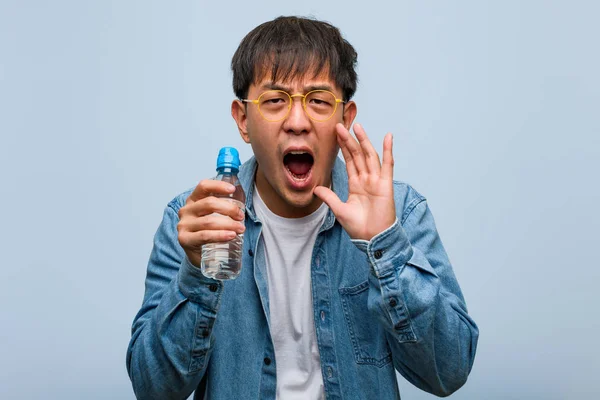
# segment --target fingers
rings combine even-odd
[[[347,166],[349,179],[354,175],[362,173],[366,170],[364,157],[360,146],[345,127],[339,122],[336,127],[338,142],[342,151]]]
[[[346,162],[349,177],[355,174],[361,174],[366,173],[380,175],[382,165],[378,154],[372,145],[363,127],[359,124],[355,124],[353,128],[356,138],[355,140],[341,123],[335,126],[338,134],[338,144],[339,144]]]
[[[239,234],[243,233],[245,229],[244,223],[240,221],[236,221],[226,216],[217,214],[213,214],[197,218],[192,218],[180,221],[179,229],[183,229],[192,232],[207,230],[217,231],[222,230],[233,231]]]
[[[179,210],[179,221],[177,228],[180,235],[184,232],[213,231],[230,231],[238,233],[242,233],[245,229],[243,223],[245,216],[241,209],[235,204],[227,199],[210,196],[194,202],[187,204]]]
[[[384,137],[383,148],[383,161],[381,171],[381,178],[392,180],[393,178],[393,169],[394,165],[393,150],[393,137],[391,133],[389,133]]]
[[[337,218],[340,219],[341,213],[342,207],[343,209],[344,204],[334,192],[328,188],[322,186],[318,186],[314,189],[313,194],[315,195],[327,204]]]
[[[186,201],[186,203],[190,202],[194,202],[211,195],[228,195],[235,192],[235,188],[232,184],[222,181],[206,179],[201,181],[195,188]]]
[[[355,124],[353,128],[356,138],[357,138],[365,158],[365,164],[369,173],[379,174],[381,167],[381,163],[378,155],[367,136],[361,124]]]
[[[180,220],[177,226],[178,231],[185,230],[191,231],[206,230],[234,230],[240,233],[239,228],[242,228],[245,217],[244,213],[233,203],[225,199],[221,199],[209,197],[194,203],[182,207],[179,211],[179,216]]]
[[[337,137],[338,145],[339,145],[343,155],[345,162],[346,168],[348,175],[349,179],[350,178],[357,175],[358,173],[354,164],[351,156],[348,150],[343,144],[339,136]]]
[[[228,216],[236,220],[243,220],[245,216],[241,209],[234,203],[226,198],[218,198],[213,196],[209,196],[194,202],[188,202],[185,206],[180,209],[179,214],[180,219],[183,219],[183,216],[189,214],[198,217],[215,213]]]
[[[178,238],[181,246],[187,251],[200,251],[202,246],[207,243],[222,242],[228,241],[245,231],[245,227],[242,222],[235,221],[226,216],[215,214],[202,217],[194,217],[188,216],[180,221],[177,226],[178,234]]]
[[[245,217],[244,212],[231,199],[215,197],[217,195],[229,195],[235,191],[235,187],[229,183],[215,180],[203,180],[196,187],[186,201],[185,205],[179,211],[179,222],[177,226],[179,243],[185,251],[192,264],[198,266],[200,262],[202,245],[209,243],[222,242],[227,242],[245,231],[243,222]]]
[[[232,231],[200,231],[192,232],[186,231],[180,233],[178,238],[180,244],[186,251],[190,251],[201,254],[202,246],[207,243],[226,242],[235,238],[237,234]],[[194,264],[198,264],[197,260]],[[193,257],[189,259],[196,258],[197,257]]]
[[[225,199],[219,199],[211,196],[189,204],[181,208],[179,213],[181,221],[177,224],[178,240],[192,264],[199,266],[202,253],[202,246],[207,243],[226,242],[231,240],[245,231],[245,227],[243,223],[243,215],[240,210],[236,205]],[[217,210],[229,213],[229,215],[216,214]],[[205,215],[199,216],[197,214],[200,209],[202,213],[210,213]],[[230,217],[231,214],[235,215],[235,220]],[[237,210],[231,212],[231,206]]]

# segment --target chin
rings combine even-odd
[[[287,196],[286,197],[287,203],[294,208],[303,209],[310,206],[316,198],[312,193],[312,188],[311,190],[303,193],[293,193]]]

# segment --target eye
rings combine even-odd
[[[309,94],[307,98],[307,103],[310,107],[321,108],[326,108],[333,107],[335,103],[335,97],[331,93],[324,91],[316,91]]]
[[[277,108],[284,107],[288,104],[289,100],[285,93],[277,91],[269,91],[262,95],[260,99],[260,105],[271,108]]]
[[[285,103],[285,99],[283,98],[268,98],[270,99],[265,99],[265,101],[264,102],[268,104],[274,104],[272,105],[278,104]]]
[[[326,109],[333,108],[333,103],[327,100],[318,98],[311,98],[309,101],[308,106],[317,109]]]

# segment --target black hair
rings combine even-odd
[[[355,69],[357,62],[357,53],[351,44],[343,38],[338,28],[328,23],[314,19],[292,16],[288,17],[282,16],[271,21],[261,24],[248,33],[241,42],[232,59],[231,66],[233,74],[233,91],[240,100],[246,98],[251,84],[256,83],[270,72],[272,82],[285,82],[312,72],[314,78],[327,71],[331,80],[342,90],[344,102],[350,100],[356,90],[358,77]]]

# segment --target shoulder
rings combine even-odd
[[[396,206],[398,218],[402,224],[418,204],[426,201],[426,198],[409,184],[401,181],[394,180],[394,199]]]

